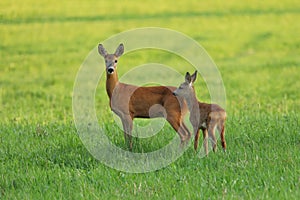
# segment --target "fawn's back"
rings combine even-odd
[[[203,126],[205,123],[205,127],[208,122],[208,120],[215,120],[222,119],[226,118],[226,114],[225,110],[218,105],[216,104],[211,104],[205,103],[198,101],[200,116],[199,124],[199,128]]]

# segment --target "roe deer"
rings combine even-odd
[[[190,112],[190,121],[193,127],[194,135],[195,133],[194,149],[197,150],[198,146],[199,133],[199,129],[201,129],[203,133],[204,141],[204,145],[206,156],[208,153],[208,135],[212,141],[213,150],[216,151],[217,146],[215,134],[215,128],[217,128],[220,133],[221,139],[221,143],[224,151],[226,151],[225,130],[225,126],[226,114],[225,110],[218,105],[214,104],[209,104],[200,102],[197,100],[193,84],[196,79],[197,71],[192,75],[190,75],[189,72],[186,73],[185,80],[173,93],[175,96],[184,97],[187,103],[188,108]]]
[[[185,144],[189,140],[191,135],[183,121],[183,117],[187,112],[187,107],[184,99],[175,97],[172,93],[177,87],[162,86],[140,87],[119,82],[117,72],[117,64],[118,58],[124,53],[124,45],[120,43],[114,54],[108,54],[102,44],[98,44],[98,53],[104,57],[106,66],[106,89],[109,99],[111,109],[115,114],[119,116],[122,122],[125,140],[129,146],[129,149],[132,150],[132,142],[131,135],[133,124],[133,118],[144,118],[165,117],[166,119],[180,136],[181,145]]]

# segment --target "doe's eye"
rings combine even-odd
[[[119,61],[115,60],[115,64],[116,63]]]

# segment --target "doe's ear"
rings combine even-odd
[[[116,50],[114,54],[116,55],[114,56],[120,57],[124,52],[124,45],[121,43]]]
[[[197,69],[194,73],[194,74],[191,75],[191,82],[194,83],[197,77]]]
[[[99,54],[103,56],[104,57],[108,54],[106,50],[105,49],[102,44],[99,44],[98,46],[98,50]]]
[[[185,80],[187,83],[191,83],[191,77],[189,72],[186,72],[185,79]]]

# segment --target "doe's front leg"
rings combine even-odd
[[[124,135],[125,142],[127,143],[127,147],[128,145],[130,152],[132,149],[132,133],[131,135],[132,131],[133,124],[133,120],[129,115],[127,116],[123,116],[125,117],[121,118],[123,127]]]

